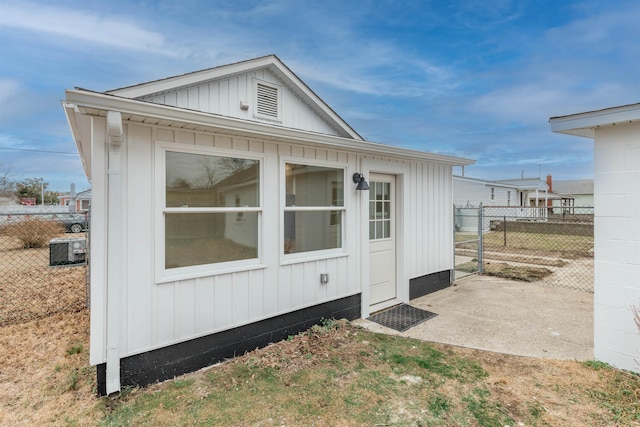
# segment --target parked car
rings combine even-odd
[[[59,213],[54,215],[55,219],[63,224],[67,232],[76,233],[82,232],[88,228],[88,223],[87,216],[83,214],[69,213]]]

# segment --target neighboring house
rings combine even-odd
[[[576,180],[554,180],[552,183],[552,192],[559,197],[553,200],[552,206],[569,207],[593,207],[594,203],[594,184],[593,179],[580,179]]]
[[[473,164],[474,161],[367,142],[274,55],[269,56],[100,93],[81,89],[68,90],[63,105],[86,172],[92,183],[90,363],[97,366],[99,394],[112,393],[127,385],[146,384],[188,372],[300,332],[323,318],[358,318],[449,285],[453,263],[452,166]]]
[[[456,206],[477,206],[481,203],[485,206],[499,206],[544,207],[552,196],[549,192],[549,188],[546,182],[537,178],[525,178],[502,180],[485,180],[460,176],[453,176],[453,199]]]
[[[596,358],[619,368],[640,372],[640,327],[632,309],[640,307],[640,103],[552,118],[550,122],[552,131],[594,139],[595,272],[594,303],[594,353]]]
[[[497,214],[517,218],[529,219],[534,218],[547,218],[548,212],[544,207],[553,196],[549,193],[547,183],[537,178],[525,178],[506,180],[485,180],[459,176],[453,176],[453,198],[456,209],[455,224],[457,231],[474,232],[478,230],[477,214],[473,212],[481,203],[483,207],[510,208],[491,212],[485,216],[481,229],[488,231],[491,226],[491,218]],[[539,209],[531,209],[531,207],[539,207]],[[519,207],[523,209],[512,209]]]
[[[89,209],[91,201],[91,189],[89,189],[72,195],[70,192],[62,194],[58,196],[59,205],[64,206],[69,206],[69,209],[76,212],[87,212]]]

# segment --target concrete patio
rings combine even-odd
[[[400,333],[367,320],[359,320],[358,324],[371,330],[437,342],[508,354],[541,358],[587,360],[593,359],[593,293],[545,285],[512,281],[494,277],[473,275],[460,279],[453,286],[411,301],[410,305],[439,314],[439,315],[402,333]]]

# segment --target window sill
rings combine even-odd
[[[327,259],[340,258],[345,257],[349,257],[351,254],[344,252],[335,253],[313,254],[308,254],[284,255],[284,257],[279,264],[282,266],[308,262],[319,261]]]
[[[167,273],[161,274],[155,283],[160,284],[168,283],[205,277],[209,277],[233,273],[240,272],[263,269],[267,269],[267,265],[259,263],[261,264],[240,265],[217,267],[200,268],[196,270],[185,271],[176,273]]]

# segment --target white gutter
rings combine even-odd
[[[121,113],[108,110],[107,115],[108,172],[107,202],[108,206],[107,227],[107,302],[106,325],[106,395],[120,391],[121,387],[120,380],[120,302],[122,275],[121,270],[120,232],[121,228],[121,147],[123,140],[123,130]]]
[[[128,114],[175,122],[182,122],[199,126],[232,132],[246,133],[261,137],[273,138],[281,141],[300,142],[321,145],[325,148],[330,148],[356,151],[363,154],[384,155],[413,160],[423,160],[453,166],[471,165],[475,160],[407,149],[393,146],[288,128],[217,115],[198,111],[118,97],[117,96],[77,89],[66,91],[66,101],[85,108],[106,111],[119,111],[124,115]]]

